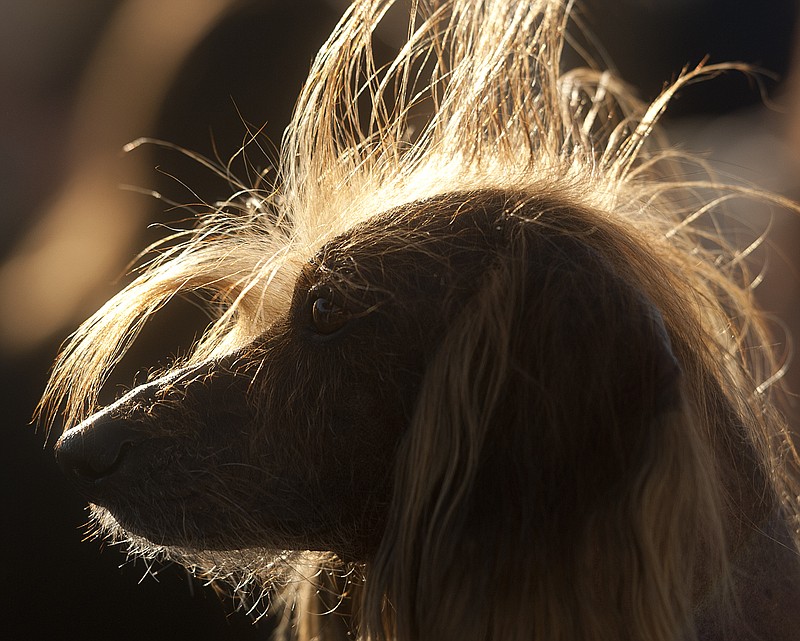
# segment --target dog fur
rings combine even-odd
[[[351,7],[315,60],[285,139],[274,185],[244,191],[171,241],[140,275],[77,330],[57,362],[40,410],[49,422],[61,410],[69,428],[55,447],[60,465],[90,503],[100,534],[128,542],[132,553],[178,560],[201,576],[229,583],[238,594],[266,594],[282,612],[280,635],[298,639],[449,640],[800,639],[800,584],[797,453],[768,395],[779,374],[765,322],[754,307],[744,251],[736,251],[702,225],[731,197],[770,197],[696,176],[699,167],[654,143],[653,129],[675,90],[719,67],[688,71],[651,105],[639,105],[608,72],[561,69],[569,7],[557,1],[456,0],[412,3],[408,42],[385,67],[373,60],[371,38],[390,0],[359,0]],[[219,316],[188,358],[104,408],[98,408],[97,393],[146,320],[173,296],[188,291],[209,292]]]

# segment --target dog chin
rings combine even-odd
[[[166,547],[161,543],[154,541],[153,538],[136,532],[128,526],[124,526],[108,508],[95,504],[89,504],[91,534],[105,539],[115,544],[120,543],[126,543],[134,547],[148,548],[159,547]]]
[[[227,592],[224,586],[238,586],[228,596],[242,600],[253,612],[266,613],[272,591],[285,589],[295,581],[298,573],[307,576],[323,567],[340,567],[341,559],[334,554],[329,553],[262,548],[253,548],[230,550],[218,550],[190,547],[181,543],[169,544],[162,539],[139,534],[122,525],[112,512],[101,506],[90,504],[91,534],[104,539],[115,545],[126,546],[129,557],[143,558],[150,574],[156,565],[176,563],[184,567],[194,576],[207,582],[213,582],[221,589]]]
[[[90,504],[90,533],[114,544],[123,544],[127,545],[131,554],[141,555],[151,557],[167,557],[171,559],[185,556],[187,550],[196,546],[186,541],[170,538],[168,534],[145,526],[132,520],[116,515],[108,508],[95,504]]]

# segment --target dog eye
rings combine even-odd
[[[313,300],[311,312],[314,329],[320,334],[332,334],[343,326],[347,321],[350,318],[345,309],[335,303],[328,297],[319,296]]]

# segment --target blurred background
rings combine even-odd
[[[96,541],[84,542],[84,502],[64,484],[52,458],[52,438],[30,426],[31,417],[60,343],[87,316],[126,282],[126,266],[137,252],[165,233],[153,223],[181,224],[194,210],[169,205],[212,203],[230,196],[231,184],[178,152],[148,144],[123,154],[123,146],[141,137],[159,138],[225,164],[257,130],[262,135],[230,167],[239,178],[250,183],[274,153],[266,141],[278,144],[310,62],[344,9],[345,0],[0,0],[0,400],[4,409],[0,469],[2,516],[0,635],[8,639],[245,639],[266,637],[270,624],[252,625],[247,617],[174,566],[149,577],[143,562],[127,562],[123,554]],[[753,80],[734,73],[687,88],[673,104],[665,123],[672,139],[684,149],[702,153],[719,172],[794,198],[800,197],[800,68],[795,72],[798,0],[582,0],[579,13],[621,75],[649,100],[687,64],[743,60],[775,75],[764,79],[765,96]],[[743,213],[757,230],[773,221],[767,279],[758,291],[763,305],[800,337],[799,223],[791,214],[763,207]],[[189,343],[207,320],[192,304],[175,302],[149,326],[109,386],[110,392]],[[389,49],[406,28],[401,23],[387,28],[378,46]],[[792,394],[800,388],[799,364],[785,378]],[[790,401],[786,412],[795,423],[796,404]]]

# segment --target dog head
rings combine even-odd
[[[591,501],[585,491],[619,484],[640,459],[650,419],[677,402],[678,367],[658,310],[596,251],[576,237],[566,206],[499,193],[450,194],[385,213],[326,244],[300,271],[286,312],[248,346],[225,357],[180,370],[138,388],[65,434],[55,448],[59,461],[88,500],[107,509],[122,527],[157,544],[207,548],[268,547],[335,551],[349,556],[375,550],[383,534],[393,481],[396,451],[416,417],[430,411],[448,421],[481,422],[487,431],[471,455],[487,459],[485,473],[493,478],[520,454],[539,483],[562,502]],[[500,501],[522,493],[533,480],[514,475],[493,490]],[[587,478],[568,488],[545,477],[567,471]],[[444,394],[439,408],[420,406],[433,394]],[[429,373],[432,364],[444,360],[449,371]],[[467,435],[450,434],[453,442],[466,441]]]

